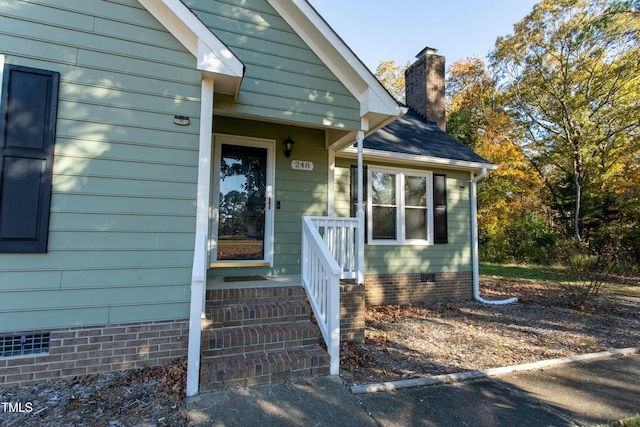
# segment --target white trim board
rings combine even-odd
[[[190,9],[179,0],[138,0],[140,4],[160,22],[197,60],[197,69],[203,73],[203,77],[210,78],[215,81],[215,90],[219,93],[237,96],[244,73],[244,65],[222,41],[192,13]]]

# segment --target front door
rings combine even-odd
[[[214,142],[213,203],[211,262],[220,265],[271,265],[272,252],[273,158],[273,143],[269,141],[226,136],[214,136]]]

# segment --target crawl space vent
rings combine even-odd
[[[435,283],[436,279],[436,277],[435,273],[422,273],[420,277],[420,281],[423,283]]]
[[[20,335],[8,336],[0,336],[0,357],[20,356],[43,353],[47,353],[49,350],[49,343],[50,333],[41,333],[39,334]]]

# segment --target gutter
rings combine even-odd
[[[482,168],[481,174],[474,176],[471,172],[471,211],[472,227],[471,231],[472,237],[471,247],[472,251],[473,285],[473,292],[475,300],[484,304],[497,305],[509,304],[517,301],[517,298],[513,297],[505,300],[486,300],[480,296],[479,287],[479,262],[477,212],[477,183],[485,177],[487,173],[487,168]]]
[[[452,169],[457,170],[465,170],[486,168],[493,170],[498,169],[497,165],[471,161],[458,160],[422,155],[406,153],[400,153],[367,148],[363,148],[363,154],[365,158],[372,160],[384,161],[394,163],[402,162],[404,164],[413,164],[423,167],[427,166],[431,167]],[[340,151],[336,151],[337,157],[350,158],[357,158],[357,147],[351,146]]]

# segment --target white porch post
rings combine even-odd
[[[327,216],[333,217],[335,214],[335,152],[333,149],[329,149],[328,152],[328,209]]]
[[[363,186],[363,150],[364,132],[359,130],[357,134],[358,170],[357,207],[357,217],[359,224],[357,236],[357,274],[356,283],[360,285],[364,285],[364,221],[365,219],[363,203],[363,197],[364,193]]]
[[[200,357],[201,349],[201,321],[204,311],[207,275],[207,250],[208,244],[209,208],[211,173],[211,143],[213,112],[214,80],[209,78],[203,78],[201,88],[201,104],[199,138],[199,151],[196,218],[194,257],[192,271],[189,329],[187,379],[186,395],[192,396],[198,393],[199,385]]]

